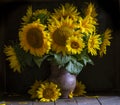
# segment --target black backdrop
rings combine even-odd
[[[18,35],[18,30],[20,26],[21,18],[25,13],[28,6],[28,5],[32,5],[34,9],[39,8],[46,8],[51,11],[53,10],[53,7],[57,8],[60,3],[70,2],[75,4],[75,5],[80,7],[81,3],[85,0],[24,0],[23,1],[19,0],[1,0],[0,3],[0,92],[5,93],[5,92],[12,93],[10,92],[19,93],[26,93],[26,91],[29,87],[34,81],[36,79],[41,79],[41,78],[45,79],[47,75],[39,75],[41,71],[36,69],[31,68],[31,69],[25,71],[21,74],[13,73],[11,69],[9,68],[8,64],[9,63],[5,61],[5,56],[3,52],[4,45],[9,43],[9,40],[13,40],[17,39]],[[113,37],[111,45],[108,49],[107,51],[107,55],[104,57],[95,59],[95,66],[87,65],[77,78],[82,81],[87,86],[87,90],[92,92],[97,91],[105,91],[109,92],[114,91],[120,92],[120,65],[119,61],[120,57],[120,44],[119,39],[120,41],[119,20],[119,8],[120,4],[119,0],[91,0],[95,3],[98,5],[99,17],[100,27],[100,31],[103,31],[104,28],[109,26],[109,27],[113,29]],[[48,73],[47,72],[46,70],[50,67],[49,66],[48,64],[45,68],[44,66],[40,69],[44,71],[44,74]],[[91,1],[90,0],[86,0],[87,1],[89,1]]]

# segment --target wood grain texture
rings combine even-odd
[[[98,99],[102,105],[120,105],[120,96],[102,96],[98,98]]]
[[[54,102],[34,102],[33,105],[55,105]]]
[[[99,101],[95,98],[90,97],[92,98],[88,97],[75,97],[75,99],[77,103],[77,105],[100,105]]]
[[[73,99],[75,98],[71,99],[60,99],[55,102],[55,105],[77,105],[76,101]]]
[[[9,102],[10,101],[2,103],[2,105],[32,105],[32,102],[24,101],[13,101]]]
[[[44,102],[30,101],[25,100],[23,101],[24,100],[19,101],[21,100],[17,101],[9,101],[11,100],[7,101],[2,101],[1,100],[0,105],[120,105],[120,96],[100,96],[96,98],[94,97],[75,97],[72,99],[58,99],[57,101],[53,102]]]

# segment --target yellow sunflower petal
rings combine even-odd
[[[22,22],[23,25],[29,23],[31,19],[33,13],[32,8],[32,6],[29,6],[27,10],[26,15],[22,17],[23,23]]]
[[[106,47],[109,46],[110,46],[111,42],[110,43],[110,39],[112,39],[111,35],[112,31],[111,29],[106,29],[106,30],[103,37],[103,41],[100,47],[100,56],[103,56],[103,54],[106,54]]]
[[[37,10],[33,12],[33,16],[37,17],[38,16],[41,14],[49,15],[51,13],[46,9],[37,9]]]
[[[70,92],[69,94],[69,98],[73,98],[73,92]]]
[[[20,73],[21,71],[21,67],[18,59],[15,51],[14,47],[10,46],[5,46],[4,51],[5,55],[6,53],[7,59],[10,63],[11,64],[9,64],[11,68],[12,68],[15,73],[16,71]]]
[[[82,33],[86,33],[84,34],[89,35],[89,33],[93,33],[94,32],[96,28],[94,24],[92,23],[94,22],[90,22],[93,20],[90,20],[91,18],[87,16],[85,18],[81,18],[83,17],[79,18],[79,23],[80,21],[79,27]]]
[[[89,3],[87,8],[85,10],[85,15],[90,15],[88,16],[96,17],[98,15],[96,11],[95,5],[93,3]]]

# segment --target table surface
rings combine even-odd
[[[53,102],[40,102],[36,101],[23,98],[20,99],[20,98],[13,97],[11,98],[4,99],[0,101],[0,105],[120,105],[120,96],[115,95],[113,96],[109,96],[106,95],[102,96],[88,96],[74,97],[71,99],[58,99],[57,101]]]

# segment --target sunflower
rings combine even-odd
[[[88,40],[88,53],[91,53],[91,55],[97,55],[97,50],[101,50],[100,49],[101,40],[100,35],[90,35],[89,39]]]
[[[26,15],[22,17],[23,23],[22,22],[23,25],[27,24],[31,22],[31,19],[33,15],[32,7],[30,5],[27,10]]]
[[[91,16],[92,17],[96,17],[98,15],[96,11],[95,5],[91,3],[90,2],[88,6],[85,10],[85,15]]]
[[[45,26],[41,24],[38,23],[40,22],[34,22],[26,25],[20,30],[19,35],[20,44],[23,49],[27,52],[29,51],[30,53],[31,54],[35,56],[40,56],[40,57],[42,56],[50,50],[51,41],[49,36],[48,35],[48,34],[45,30]]]
[[[32,10],[32,6],[29,6],[27,10],[26,15],[22,17],[23,23],[21,24],[25,25],[29,23],[31,23],[38,20],[39,19],[41,20],[39,21],[43,24],[46,24],[47,20],[50,15],[50,12],[46,10],[48,9],[38,9],[34,11]]]
[[[52,43],[52,50],[56,52],[57,53],[62,52],[63,55],[65,55],[67,51],[66,48],[66,41],[68,38],[68,37],[72,36],[74,32],[74,27],[75,29],[76,25],[75,26],[72,20],[68,18],[64,19],[61,19],[61,21],[59,21],[54,18],[53,22],[50,24],[49,24],[48,28],[50,32],[50,36],[51,36],[53,42]]]
[[[86,88],[84,84],[82,84],[81,80],[80,82],[76,81],[76,86],[73,93],[73,96],[81,96],[85,94],[86,93],[85,88]]]
[[[33,13],[33,20],[36,21],[38,19],[40,19],[40,21],[42,24],[46,24],[48,20],[47,21],[48,17],[49,19],[50,13],[47,9],[38,9],[34,12]]]
[[[103,54],[106,54],[106,47],[109,46],[110,46],[111,42],[108,40],[112,39],[111,34],[112,30],[108,29],[106,29],[105,33],[104,31],[103,41],[100,47],[100,56],[103,56]]]
[[[72,36],[71,38],[70,36],[66,42],[66,45],[67,49],[70,54],[80,54],[83,49],[85,46],[85,45],[82,38],[79,38],[75,36]]]
[[[48,15],[50,15],[50,12],[46,9],[37,9],[34,13],[33,11],[33,16],[37,17],[38,16],[41,14]]]
[[[39,97],[37,95],[37,91],[40,86],[42,82],[37,80],[35,82],[31,87],[32,88],[28,90],[28,92],[31,96],[32,99]]]
[[[80,14],[77,10],[77,9],[73,4],[65,3],[65,5],[60,5],[62,6],[57,9],[54,9],[54,14],[53,12],[52,16],[59,20],[62,18],[64,18],[64,20],[67,16],[68,17],[74,21],[76,21],[78,18],[79,13]]]
[[[93,31],[95,31],[96,28],[95,27],[94,24],[96,24],[94,23],[94,20],[92,20],[92,18],[90,16],[87,16],[83,18],[81,17],[79,18],[79,27],[82,33],[85,33],[86,35],[89,35],[89,33],[93,33]],[[94,23],[94,24],[93,23]]]
[[[17,57],[16,52],[14,48],[15,47],[10,46],[5,46],[4,51],[4,52],[6,55],[7,56],[8,56],[7,60],[11,63],[9,64],[11,68],[11,70],[12,68],[14,72],[19,72],[20,74],[21,70],[21,66]]]
[[[85,9],[85,14],[87,18],[88,16],[90,24],[97,25],[98,25],[97,18],[96,18],[98,14],[97,15],[96,9],[94,5],[95,4],[89,3],[89,4],[86,10]]]
[[[37,90],[38,98],[41,100],[39,101],[47,102],[52,101],[56,101],[59,97],[60,96],[61,96],[60,90],[57,85],[52,82],[48,82],[41,84],[41,86],[38,90],[38,92]]]

